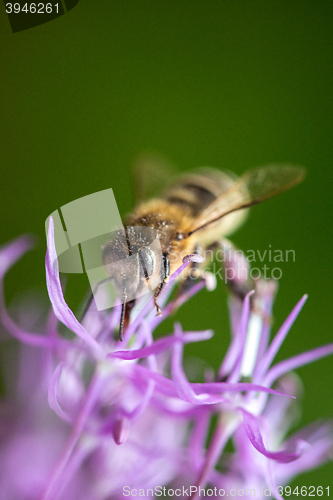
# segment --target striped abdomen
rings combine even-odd
[[[231,172],[230,174],[206,167],[198,170],[191,174],[178,178],[176,184],[167,189],[163,195],[163,199],[165,199],[172,204],[183,207],[190,211],[192,218],[196,216],[205,208],[210,204],[220,195],[234,184],[235,178]]]

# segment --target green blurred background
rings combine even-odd
[[[6,279],[7,301],[31,288],[39,290],[46,296],[44,269],[45,240],[44,221],[50,213],[62,205],[85,195],[112,187],[122,215],[131,210],[132,202],[130,171],[134,159],[144,151],[158,152],[175,163],[181,172],[203,164],[230,169],[239,174],[253,166],[287,161],[308,167],[307,180],[295,189],[254,208],[248,221],[232,239],[241,249],[295,249],[296,262],[280,263],[283,273],[274,311],[273,333],[303,294],[308,293],[309,299],[279,354],[279,359],[332,341],[332,307],[331,222],[333,214],[331,200],[333,172],[332,107],[333,4],[327,0],[297,1],[184,0],[159,2],[147,1],[80,0],[76,7],[60,18],[35,28],[12,34],[4,6],[0,8],[1,72],[0,86],[1,98],[1,221],[0,244],[27,231],[39,235],[39,245],[10,272]],[[212,328],[217,332],[211,341],[188,349],[187,354],[201,356],[216,368],[226,348],[229,332],[224,284],[220,283],[214,292],[202,292],[176,313],[185,330]],[[328,358],[298,370],[305,386],[301,424],[332,415],[332,359]],[[330,464],[295,481],[299,485],[329,486],[333,468]],[[70,304],[76,308],[88,285],[86,276],[70,276],[67,294]],[[173,318],[160,328],[161,333],[171,331]]]

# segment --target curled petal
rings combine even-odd
[[[113,432],[113,436],[116,444],[119,445],[124,443],[127,439],[129,434],[130,428],[130,420],[126,417],[122,417],[115,421]]]
[[[332,459],[333,439],[333,423],[329,421],[325,422],[320,421],[311,424],[298,432],[287,441],[286,444],[292,443],[296,440],[301,439],[305,440],[310,446],[306,449],[302,455],[297,461],[290,463],[287,468],[284,464],[279,464],[276,468],[276,472],[279,478],[281,484],[281,480],[285,485],[293,477],[299,474],[317,467],[326,461]]]
[[[57,394],[57,390],[58,384],[61,374],[62,368],[65,366],[64,363],[60,363],[57,367],[52,377],[48,393],[48,401],[50,406],[60,418],[70,423],[73,420],[67,414],[61,407],[58,401]]]
[[[207,394],[196,395],[193,389],[187,379],[182,366],[182,360],[183,348],[181,340],[182,340],[182,333],[180,325],[176,323],[175,328],[175,336],[179,341],[174,345],[171,366],[171,373],[179,396],[186,401],[196,404],[202,405],[203,404],[217,404],[225,399],[221,397],[211,396]]]
[[[254,416],[245,410],[241,409],[243,416],[245,428],[248,437],[255,449],[268,458],[269,458],[281,463],[285,463],[290,462],[297,459],[301,454],[303,450],[304,446],[301,442],[296,443],[296,450],[290,451],[289,450],[273,452],[268,451],[265,447],[260,430],[259,425],[258,419]]]
[[[96,341],[77,320],[72,311],[65,302],[59,277],[59,272],[57,268],[57,257],[54,239],[54,225],[52,217],[50,217],[49,225],[47,251],[46,256],[46,276],[48,292],[52,305],[56,317],[72,331],[78,335],[93,351],[100,358],[104,352]]]

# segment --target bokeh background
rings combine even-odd
[[[45,237],[44,222],[48,215],[63,204],[97,191],[112,187],[122,214],[129,212],[133,203],[130,170],[136,156],[145,151],[157,152],[173,162],[181,172],[203,164],[230,169],[239,174],[253,166],[288,161],[308,168],[307,180],[295,189],[252,209],[249,220],[232,239],[243,250],[294,249],[297,261],[279,264],[283,272],[274,311],[273,333],[303,294],[308,293],[309,299],[280,352],[279,359],[332,341],[332,222],[333,139],[332,135],[333,81],[333,4],[326,0],[223,0],[139,1],[80,0],[76,7],[58,19],[32,29],[12,34],[4,6],[0,8],[1,182],[1,219],[0,244],[29,231],[39,236],[38,246],[13,269],[6,278],[6,297],[9,304],[32,289],[47,299],[44,272]],[[229,333],[225,287],[220,283],[214,292],[202,292],[159,329],[161,334],[170,331],[175,318],[182,322],[184,329],[215,329],[215,338],[187,350],[187,356],[200,356],[216,368],[225,351]],[[333,408],[332,359],[328,358],[298,370],[305,386],[300,426],[320,417],[331,417]],[[88,285],[86,276],[69,276],[67,287],[68,302],[75,308],[80,304]],[[333,470],[332,463],[301,477],[293,484],[329,486]]]

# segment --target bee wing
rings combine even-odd
[[[135,203],[137,204],[145,200],[158,197],[163,192],[170,182],[175,176],[175,170],[173,165],[161,156],[154,154],[143,154],[138,156],[134,162],[132,170],[133,186]]]
[[[181,235],[184,238],[189,236],[195,232],[218,220],[229,213],[239,209],[246,208],[272,197],[287,190],[301,182],[304,179],[306,171],[303,167],[294,166],[286,164],[280,165],[271,165],[251,170],[247,172],[234,183],[233,186],[223,193],[201,212],[188,232]]]

